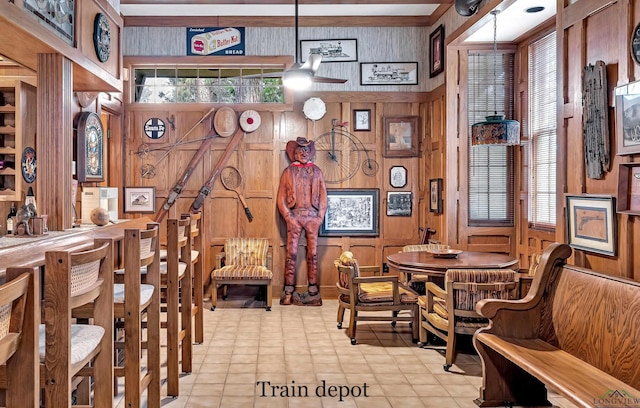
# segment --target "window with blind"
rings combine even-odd
[[[529,110],[528,115],[528,136],[531,144],[530,155],[531,170],[530,175],[529,214],[529,222],[532,227],[547,228],[555,228],[556,220],[556,150],[557,130],[556,59],[556,31],[534,42],[529,46],[528,53],[529,64],[528,69]]]
[[[469,211],[468,226],[512,226],[514,222],[514,184],[513,149],[507,146],[495,145],[482,145],[472,146],[470,136],[468,142],[469,153],[468,174],[468,205]],[[471,125],[485,120],[486,116],[496,113],[504,115],[508,120],[514,117],[514,55],[510,53],[477,53],[469,52],[468,81],[468,112],[469,136],[471,132]]]

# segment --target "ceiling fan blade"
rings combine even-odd
[[[313,76],[312,81],[318,83],[345,83],[348,81],[345,79],[333,78],[325,77]]]
[[[305,65],[309,64],[310,68],[314,74],[316,73],[322,61],[322,56],[321,54],[317,54],[313,53],[315,54],[310,54],[306,62],[305,61]]]

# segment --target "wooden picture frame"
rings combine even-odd
[[[353,112],[353,131],[371,131],[371,109],[354,109]]]
[[[413,196],[412,192],[408,191],[400,192],[389,191],[387,194],[387,207],[386,216],[405,216],[407,217],[412,215],[412,200]]]
[[[429,49],[429,74],[431,79],[444,71],[444,36],[445,38],[444,30],[444,26],[440,25],[430,34]]]
[[[354,62],[358,61],[357,46],[357,39],[328,39],[324,40],[300,40],[300,55],[301,61],[303,64],[311,53],[316,53],[322,55],[322,63],[337,62]]]
[[[327,189],[328,208],[319,232],[319,236],[379,236],[379,189]]]
[[[156,200],[155,187],[124,187],[124,213],[155,213],[155,204]]]
[[[615,104],[617,151],[617,155],[627,155],[640,153],[640,81],[637,81],[615,88]]]
[[[634,215],[640,215],[640,162],[630,162],[628,163],[620,163],[619,166],[618,179],[617,206],[616,211],[619,213],[624,213]]]
[[[429,211],[437,214],[441,214],[443,210],[442,189],[443,179],[439,178],[431,179],[429,184],[430,188],[430,192]]]
[[[418,85],[418,62],[369,62],[367,63],[360,63],[360,85],[364,86],[373,85]]]
[[[403,166],[392,166],[390,169],[390,176],[389,180],[392,187],[397,188],[401,188],[406,186],[407,182],[407,169]]]
[[[568,245],[572,247],[578,249],[610,256],[616,256],[616,239],[615,196],[566,195]]]
[[[406,116],[402,117],[384,117],[384,138],[383,157],[417,157],[419,153],[419,145],[420,122],[418,116]]]

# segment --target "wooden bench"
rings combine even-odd
[[[490,319],[490,325],[476,332],[473,341],[482,361],[483,379],[479,397],[475,402],[480,406],[550,406],[547,396],[547,386],[578,406],[584,407],[605,406],[640,406],[640,283],[597,273],[588,269],[566,265],[566,259],[572,254],[569,245],[554,243],[544,252],[528,295],[520,300],[484,300],[479,302],[476,309],[480,314]]]

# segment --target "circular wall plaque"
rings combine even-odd
[[[31,147],[26,147],[23,151],[21,161],[21,167],[22,175],[24,179],[27,183],[33,183],[36,179],[36,169],[37,165],[36,158],[36,154],[35,150]]]
[[[632,35],[630,46],[631,55],[636,63],[640,64],[640,22],[635,28]]]
[[[145,122],[144,127],[144,132],[146,136],[152,139],[158,139],[164,136],[166,130],[166,126],[163,120],[159,118],[151,118]]]
[[[303,108],[303,112],[307,118],[314,121],[321,119],[325,115],[326,111],[326,106],[324,102],[320,98],[316,97],[311,97],[304,103]]]
[[[94,23],[94,34],[93,38],[95,51],[98,58],[102,62],[106,62],[110,56],[111,46],[110,24],[106,16],[102,13],[98,13],[95,18]]]
[[[224,137],[229,137],[233,135],[237,130],[239,125],[237,117],[235,111],[230,107],[221,107],[215,112],[213,119],[213,127],[219,136]]]

